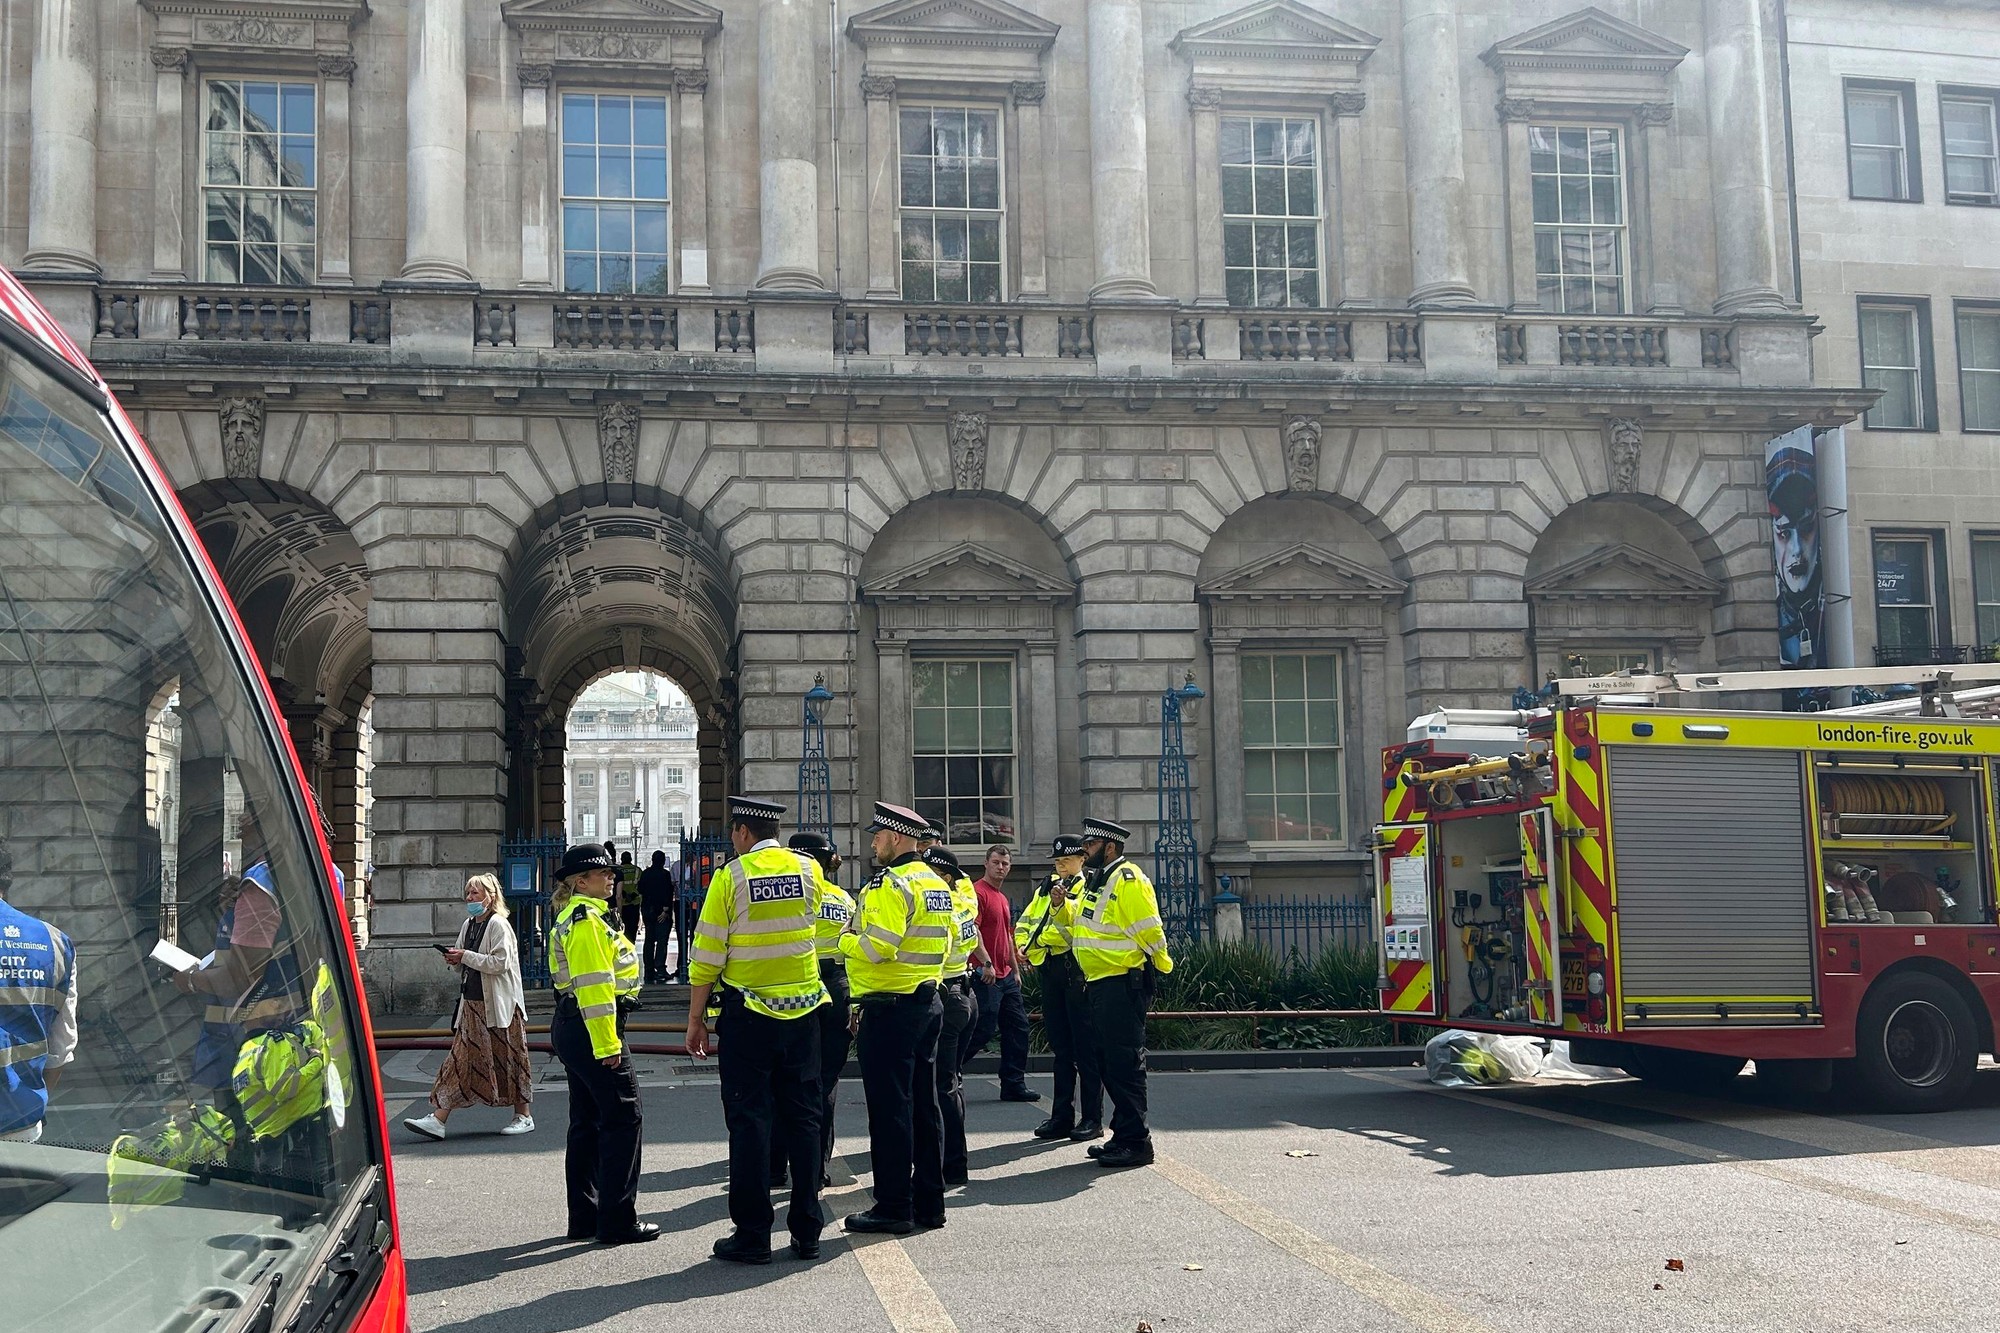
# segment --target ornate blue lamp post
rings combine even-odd
[[[1153,876],[1165,929],[1176,938],[1190,940],[1200,937],[1200,877],[1198,851],[1195,835],[1191,777],[1184,745],[1183,718],[1191,707],[1205,696],[1189,670],[1182,685],[1162,692],[1162,756],[1159,764],[1158,825]]]
[[[816,674],[815,683],[802,697],[802,757],[798,767],[797,828],[801,831],[819,832],[831,842],[833,838],[829,764],[827,760],[824,722],[826,707],[835,697],[826,686],[823,674]]]

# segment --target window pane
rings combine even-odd
[[[1252,270],[1244,269],[1229,269],[1226,275],[1226,299],[1232,307],[1255,307],[1257,292],[1256,276]]]
[[[1272,704],[1275,743],[1279,745],[1298,745],[1307,732],[1306,719],[1306,707],[1303,701],[1282,698]]]
[[[1863,365],[1887,367],[1915,367],[1917,363],[1914,312],[1906,309],[1871,308],[1862,310]]]
[[[979,710],[971,708],[951,708],[946,710],[946,742],[948,750],[953,753],[963,753],[976,752],[979,745]]]
[[[1849,152],[1853,194],[1861,198],[1890,199],[1900,198],[1900,152],[1890,149],[1855,147]]]
[[[275,186],[279,183],[278,140],[274,135],[244,135],[243,141],[243,170],[245,184],[263,187]]]
[[[1291,268],[1317,270],[1318,265],[1317,236],[1317,226],[1295,226],[1287,228],[1287,257]]]
[[[1296,700],[1304,698],[1304,658],[1298,655],[1284,654],[1272,658],[1273,698],[1281,700]]]
[[[1268,119],[1253,120],[1252,134],[1253,158],[1258,165],[1279,165],[1284,161],[1282,122]]]
[[[913,702],[917,707],[941,707],[944,702],[944,685],[942,664],[935,661],[917,661],[912,664],[911,671],[912,694]]]
[[[596,154],[587,147],[570,147],[565,149],[563,160],[563,193],[569,196],[595,196],[598,192],[596,186]]]
[[[1316,173],[1310,170],[1292,169],[1287,174],[1289,195],[1288,200],[1289,215],[1297,217],[1309,217],[1318,214],[1318,205],[1316,197]]]
[[[1292,749],[1280,749],[1272,752],[1274,769],[1274,790],[1281,795],[1291,793],[1302,793],[1306,791],[1306,756],[1304,750]]]
[[[943,751],[945,744],[945,730],[943,709],[920,707],[913,710],[914,749],[918,753],[937,753]]]
[[[316,130],[315,103],[317,90],[313,84],[291,83],[282,85],[279,128],[283,134],[312,136]]]
[[[973,219],[968,226],[969,258],[978,263],[997,264],[999,260],[1000,232],[998,219]]]
[[[1560,198],[1559,207],[1559,220],[1568,223],[1587,223],[1592,221],[1591,206],[1591,183],[1587,178],[1563,177],[1559,183]]]
[[[280,173],[282,185],[297,188],[312,188],[315,184],[315,158],[313,141],[310,137],[288,135],[282,138]]]
[[[1314,655],[1305,658],[1305,674],[1307,697],[1318,700],[1336,700],[1338,691],[1336,678],[1335,659],[1330,655]]]
[[[1011,711],[1006,708],[985,708],[980,710],[981,725],[980,746],[984,751],[991,753],[1003,753],[1012,749],[1013,740],[1012,736]]]
[[[1917,376],[1915,372],[1895,370],[1864,369],[1863,378],[1864,387],[1884,390],[1883,395],[1865,416],[1866,424],[1871,427],[1889,429],[1915,429],[1921,426]]]
[[[632,249],[633,229],[632,210],[628,207],[605,205],[598,209],[598,235],[597,248],[601,251],[628,255]]]
[[[2000,370],[2000,312],[1981,312],[1967,311],[1959,315],[1959,354],[1961,365],[1967,369]]]
[[[1246,755],[1245,772],[1245,792],[1250,795],[1268,795],[1272,789],[1272,774],[1271,759],[1268,752],[1259,752]]]
[[[1223,164],[1248,164],[1251,160],[1251,121],[1245,118],[1223,118],[1220,127],[1220,159]]]
[[[1247,215],[1254,212],[1252,169],[1246,166],[1240,167],[1226,166],[1222,169],[1221,178],[1224,214]]]
[[[214,81],[209,84],[208,116],[204,127],[210,131],[235,131],[241,128],[240,85],[224,81]]]
[[[664,255],[667,249],[667,210],[658,208],[641,208],[633,210],[635,232],[634,247],[637,252],[645,254]]]
[[[243,84],[243,113],[245,130],[267,133],[277,133],[279,120],[279,89],[277,83],[252,83]]]
[[[947,161],[941,157],[937,161],[935,176],[935,205],[942,208],[963,208],[968,206],[968,189],[966,167],[962,160]]]
[[[1307,790],[1318,797],[1336,793],[1339,788],[1338,776],[1339,764],[1338,752],[1331,749],[1313,751],[1307,754]]]
[[[946,261],[959,261],[968,257],[968,223],[963,217],[940,216],[935,219],[935,230],[937,258]]]
[[[1623,221],[1620,209],[1619,179],[1615,178],[1594,177],[1591,182],[1592,198],[1592,221],[1600,224],[1617,225]]]
[[[599,282],[600,290],[611,293],[630,293],[633,287],[632,259],[626,254],[615,255],[601,252],[599,256]]]
[[[646,145],[664,149],[666,142],[665,100],[660,98],[638,98],[633,101],[633,144]]]
[[[1268,655],[1245,655],[1241,660],[1242,684],[1244,700],[1268,700],[1271,696],[1271,660]]]
[[[1589,155],[1588,145],[1589,131],[1581,128],[1564,128],[1557,131],[1558,169],[1565,174],[1587,174]]]
[[[1254,169],[1255,187],[1255,211],[1259,214],[1270,216],[1283,216],[1286,208],[1285,173],[1281,168],[1260,167]]]
[[[563,139],[565,144],[588,144],[595,141],[595,99],[588,95],[569,94],[564,96],[562,105]]]
[[[205,280],[211,282],[236,283],[241,279],[238,263],[239,249],[233,245],[212,245],[207,246],[206,255]]]
[[[1901,97],[1892,92],[1851,90],[1848,94],[1848,126],[1851,142],[1860,145],[1901,145],[1900,123]]]
[[[624,199],[632,197],[633,165],[629,150],[621,148],[599,149],[598,158],[598,194],[603,197]]]
[[[2000,371],[1966,371],[1962,373],[1965,428],[1971,430],[2000,430]]]
[[[999,209],[1001,205],[1000,172],[997,160],[987,160],[973,163],[969,175],[969,205],[974,208],[985,209]]]
[[[914,763],[914,792],[920,801],[943,796],[945,785],[945,761],[941,758],[918,757]],[[928,817],[934,817],[942,811],[927,811],[920,805],[917,810]]]
[[[930,207],[934,201],[930,158],[905,158],[901,165],[901,203],[907,207]]]
[[[277,283],[279,275],[278,253],[276,245],[257,244],[244,246],[242,261],[242,281],[247,284],[273,285]]]
[[[645,147],[634,150],[633,170],[634,176],[632,193],[637,199],[665,200],[668,196],[666,156],[664,148]]]
[[[1336,705],[1329,701],[1314,701],[1307,704],[1307,725],[1304,735],[1305,743],[1315,746],[1333,746],[1338,744],[1338,710]]]
[[[571,292],[589,292],[597,290],[596,262],[594,253],[580,254],[566,250],[564,257],[564,290]]]
[[[205,234],[207,241],[233,242],[240,239],[240,196],[222,192],[210,192],[206,197],[205,215],[206,219]]]
[[[1287,155],[1290,162],[1295,165],[1316,162],[1316,122],[1309,120],[1293,120],[1287,122]]]
[[[289,195],[282,198],[280,241],[288,245],[311,245],[315,238],[315,201],[311,195]]]
[[[1012,682],[1012,664],[1004,661],[981,663],[980,676],[980,702],[987,706],[1011,706],[1013,701]]]
[[[1554,129],[1544,126],[1531,126],[1528,132],[1530,152],[1530,169],[1533,174],[1554,173],[1557,168],[1557,160]]]
[[[311,246],[294,246],[287,245],[279,247],[279,258],[280,282],[285,285],[304,285],[313,281],[315,274],[314,252]]]
[[[1242,725],[1244,744],[1252,747],[1273,745],[1276,739],[1273,731],[1271,705],[1264,700],[1253,701],[1245,699],[1242,709]]]
[[[278,238],[277,197],[273,195],[242,195],[242,223],[243,237],[246,241],[275,243]]]
[[[1954,196],[1967,196],[1984,199],[1994,195],[1994,161],[1990,158],[1975,158],[1959,156],[1947,156],[1945,160],[1947,191]]]
[[[1593,175],[1617,177],[1620,173],[1617,132],[1609,129],[1593,129],[1589,132],[1591,157],[1590,168]]]
[[[632,142],[631,133],[631,98],[602,96],[598,98],[597,142],[602,145],[628,145]]]

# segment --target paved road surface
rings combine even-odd
[[[1431,1089],[1414,1070],[1157,1074],[1153,1092],[1161,1160],[1151,1169],[1110,1174],[1085,1162],[1080,1147],[1040,1145],[1028,1136],[1039,1108],[1000,1103],[991,1078],[970,1084],[974,1183],[954,1194],[943,1232],[854,1244],[832,1229],[821,1261],[743,1270],[704,1258],[726,1226],[722,1120],[713,1076],[686,1061],[658,1059],[644,1065],[647,1125],[641,1212],[670,1233],[652,1245],[608,1251],[558,1240],[564,1096],[550,1088],[535,1105],[540,1129],[524,1139],[497,1138],[503,1112],[461,1111],[445,1144],[416,1143],[397,1125],[396,1173],[413,1290],[413,1329],[497,1333],[678,1329],[786,1333],[973,1333],[1169,1330],[1521,1330],[1988,1330],[2000,1248],[2000,1070],[1983,1070],[1972,1107],[1917,1119],[1822,1113],[1756,1101],[1750,1079],[1730,1101],[1677,1096],[1628,1082],[1453,1092]],[[840,1163],[829,1203],[836,1215],[865,1205],[866,1141],[860,1085],[842,1083]],[[438,1054],[389,1056],[393,1115],[413,1113]]]

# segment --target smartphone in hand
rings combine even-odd
[[[450,946],[433,943],[432,947],[442,955],[450,952]]]

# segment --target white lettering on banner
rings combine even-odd
[[[749,884],[749,898],[752,903],[764,903],[791,900],[802,900],[806,897],[804,881],[800,876],[768,877],[752,879]]]
[[[953,902],[949,890],[924,890],[924,901],[926,910],[936,913],[950,913],[953,909]]]

